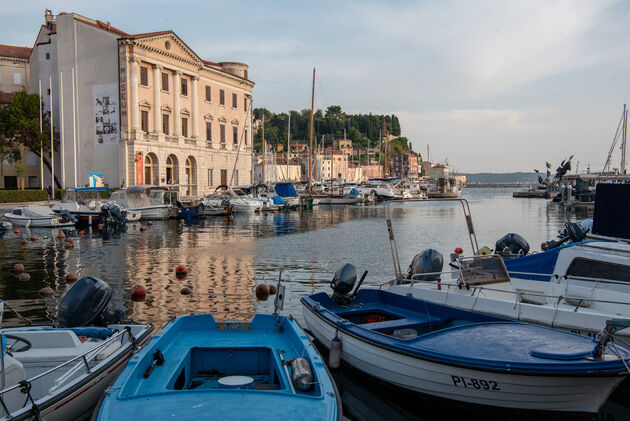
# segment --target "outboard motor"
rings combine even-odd
[[[68,210],[64,209],[59,212],[59,215],[66,220],[71,222],[76,223],[76,220]]]
[[[443,255],[438,251],[434,249],[427,249],[415,256],[412,261],[405,277],[407,279],[426,281],[431,282],[435,281],[439,278],[443,268]],[[425,273],[433,273],[430,275],[420,276]]]
[[[58,317],[59,326],[67,328],[92,325],[99,326],[105,326],[109,324],[118,323],[122,320],[124,314],[121,310],[109,311],[107,308],[112,296],[112,289],[108,284],[101,280],[91,277],[83,277],[67,292],[61,302]]]
[[[509,233],[499,239],[495,244],[495,252],[500,255],[504,257],[510,257],[527,255],[530,249],[528,242],[521,235],[514,233]]]
[[[122,225],[126,224],[126,218],[119,206],[112,202],[108,202],[103,204],[101,208],[101,213],[103,224],[107,226],[116,225]]]
[[[330,285],[334,292],[332,298],[335,301],[341,305],[348,305],[356,295],[361,285],[367,274],[366,270],[357,285],[356,289],[352,292],[354,286],[357,278],[356,268],[353,264],[345,263],[335,274]]]
[[[570,242],[578,242],[584,240],[589,229],[589,225],[587,221],[583,221],[582,223],[569,223],[565,224],[565,229],[561,231],[557,240],[552,240],[545,242],[541,243],[541,250],[548,250],[559,246],[570,240]]]

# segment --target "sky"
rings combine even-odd
[[[346,113],[396,114],[400,118],[402,133],[426,160],[428,145],[432,162],[447,162],[459,172],[506,172],[543,170],[547,160],[555,167],[564,159],[574,154],[573,169],[601,171],[611,146],[624,105],[630,101],[630,1],[609,0],[583,1],[542,0],[328,1],[292,1],[136,0],[132,1],[38,0],[20,1],[0,0],[0,44],[32,46],[47,7],[55,14],[65,11],[104,21],[130,34],[171,29],[202,58],[213,61],[239,61],[249,64],[249,78],[255,82],[253,107],[264,107],[276,113],[310,108],[312,72],[316,67],[315,107],[324,110],[331,105],[340,105]],[[615,147],[612,166],[619,167],[621,150]]]

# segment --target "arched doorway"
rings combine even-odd
[[[186,160],[185,167],[185,184],[187,185],[186,190],[186,196],[196,195],[197,173],[197,167],[195,158],[193,156],[189,156]]]
[[[166,184],[179,184],[178,173],[178,161],[176,155],[168,155],[166,162]]]
[[[157,185],[159,184],[158,179],[158,173],[159,175],[158,166],[158,161],[157,156],[153,153],[149,153],[145,156],[144,165],[144,184],[150,184]]]

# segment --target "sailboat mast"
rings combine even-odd
[[[621,149],[621,166],[620,168],[621,174],[626,174],[626,157],[627,135],[627,124],[628,114],[627,105],[624,103],[623,122],[622,144]]]
[[[290,130],[291,124],[291,111],[289,110],[288,124],[287,145],[287,153],[286,174],[286,178],[285,182],[289,180],[289,168],[290,140],[290,136],[291,128]]]
[[[311,182],[312,174],[312,157],[313,139],[314,121],[313,123],[314,117],[314,96],[315,74],[315,67],[313,70],[312,95],[312,100],[310,118],[310,133],[309,137],[310,139],[309,160],[308,189],[309,195],[312,195],[312,180]]]
[[[264,132],[265,124],[265,116],[263,112],[262,123],[262,178],[261,182],[265,184],[265,130]]]

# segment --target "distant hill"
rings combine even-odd
[[[468,182],[481,183],[533,183],[537,182],[537,173],[516,172],[514,173],[473,173],[465,174]]]

